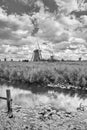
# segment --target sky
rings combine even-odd
[[[2,59],[7,58],[8,60],[12,59],[17,60],[21,60],[26,59],[30,60],[32,56],[33,52],[34,49],[38,48],[38,43],[40,48],[41,49],[42,57],[47,59],[51,56],[49,55],[54,55],[55,58],[59,59],[74,60],[78,60],[81,56],[83,60],[87,60],[87,0],[0,0],[0,59]]]

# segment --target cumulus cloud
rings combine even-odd
[[[10,4],[10,11],[9,8],[9,1],[7,0],[7,1],[4,5],[0,2],[1,7],[0,8],[0,56],[3,57],[8,55],[9,58],[19,59],[26,58],[31,58],[33,50],[37,47],[37,41],[40,45],[41,51],[42,49],[43,59],[48,57],[48,59],[52,52],[56,56],[63,58],[70,59],[76,58],[76,59],[80,56],[86,57],[87,41],[87,15],[81,15],[78,19],[75,14],[72,14],[73,11],[86,11],[86,5],[84,6],[83,7],[84,3],[80,5],[80,1],[72,0],[31,0],[14,0],[14,2]],[[16,10],[13,10],[13,3],[17,6]],[[21,8],[19,7],[23,7],[23,11]],[[84,55],[83,51],[84,52],[86,53]],[[26,10],[25,8],[27,8],[27,12]],[[31,11],[28,10],[32,9],[31,10]]]
[[[6,32],[4,33],[8,32],[12,34],[10,35],[14,35],[15,34],[17,36],[21,35],[20,36],[22,35],[23,37],[23,33],[25,35],[26,33],[26,36],[28,32],[28,34],[32,32],[33,28],[33,25],[30,19],[30,16],[29,16],[25,14],[21,16],[19,15],[13,15],[13,14],[8,16],[7,13],[4,12],[2,8],[0,10],[0,29],[4,30],[0,32],[3,32],[1,33]],[[4,34],[3,35],[4,37]]]
[[[76,0],[55,0],[57,4],[60,8],[58,9],[60,9],[60,13],[67,14],[68,14],[74,10],[77,10],[78,8],[78,4]]]
[[[0,9],[0,44],[4,46],[5,53],[4,51],[3,53],[5,54],[6,52],[9,53],[9,52],[12,53],[18,50],[17,49],[17,48],[21,47],[26,44],[31,44],[31,42],[29,42],[30,38],[29,40],[29,35],[31,38],[31,34],[33,30],[33,28],[34,28],[29,15],[25,14],[21,15],[23,16],[13,14],[9,15],[7,15],[7,14],[1,7]],[[1,45],[2,51],[3,49]],[[32,38],[33,40],[33,37]],[[16,47],[16,50],[15,48]],[[6,50],[5,49],[6,47]]]

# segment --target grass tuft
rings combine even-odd
[[[54,63],[38,62],[37,63],[31,62],[27,63],[13,62],[0,62],[0,78],[3,78],[8,81],[13,82],[13,81],[15,82],[17,81],[31,83],[46,84],[51,83],[56,84],[60,83],[61,84],[68,84],[80,87],[82,89],[86,88],[87,86],[87,63],[78,63],[77,65],[75,61],[73,64],[72,64],[68,62],[66,63]]]

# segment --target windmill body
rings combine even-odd
[[[52,55],[51,57],[50,55],[50,60],[53,61],[54,61],[54,55]]]
[[[41,54],[41,50],[37,49],[35,51],[34,49],[33,56],[33,61],[41,61],[42,58]]]
[[[42,59],[41,50],[39,44],[37,44],[37,48],[35,49],[34,49],[32,57],[32,61],[36,61],[35,62],[43,60]]]

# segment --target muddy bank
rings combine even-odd
[[[13,112],[13,117],[7,114],[6,101],[4,102],[0,100],[0,130],[87,130],[87,98],[85,95],[85,99],[80,97],[79,98],[77,94],[72,95],[58,91],[47,91],[43,93],[38,92],[34,93],[33,92],[29,90],[25,90],[17,88],[10,86],[9,88],[11,91],[11,95],[13,100],[12,104]],[[2,96],[4,97],[6,93],[6,88],[7,90],[8,86],[0,86],[0,96]]]
[[[3,130],[87,130],[87,110],[85,106],[83,109],[80,107],[75,111],[68,111],[64,109],[59,109],[48,104],[49,105],[42,106],[44,105],[36,106],[34,107],[36,108],[25,108],[20,106],[14,105],[13,108],[13,117],[11,118],[10,119],[6,112],[6,109],[2,110],[0,110],[0,129]]]

